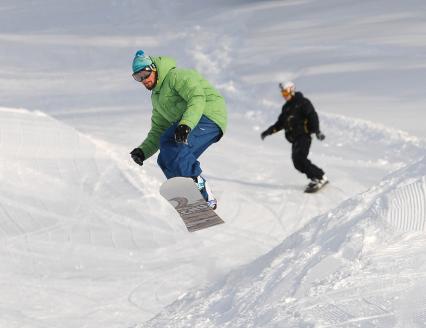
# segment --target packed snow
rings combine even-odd
[[[367,2],[331,0],[247,1],[105,1],[3,0],[0,6],[0,145],[2,157],[0,168],[0,327],[109,327],[426,327],[426,148],[425,112],[426,2],[418,0],[382,0]],[[219,203],[218,212],[226,224],[189,234],[173,208],[158,193],[165,178],[153,158],[140,167],[133,163],[128,153],[143,140],[149,128],[151,107],[149,93],[131,78],[131,60],[139,48],[153,55],[164,54],[175,58],[180,66],[196,68],[220,90],[228,102],[230,130],[200,158],[205,175],[212,184]],[[314,140],[309,158],[324,169],[331,182],[318,194],[303,194],[307,179],[292,167],[289,145],[280,133],[260,141],[260,132],[276,121],[283,103],[277,83],[291,78],[317,109],[325,141]]]

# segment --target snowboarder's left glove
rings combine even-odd
[[[321,141],[323,141],[325,139],[325,135],[320,131],[319,130],[316,134],[317,139]]]
[[[189,126],[180,124],[182,125],[177,126],[176,130],[175,131],[175,139],[177,143],[183,143],[187,144],[188,138],[189,133],[191,132],[191,128]]]
[[[137,164],[141,166],[143,165],[143,161],[145,160],[145,156],[141,148],[136,148],[130,153],[132,158]]]

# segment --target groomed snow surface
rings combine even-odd
[[[0,328],[155,327],[285,327],[426,327],[426,206],[425,81],[425,4],[421,1],[379,1],[364,3],[332,0],[290,1],[181,1],[171,4],[167,1],[61,1],[45,0],[20,2],[5,0],[0,6],[0,178]],[[189,234],[174,210],[158,193],[164,178],[153,157],[140,168],[131,161],[128,153],[141,142],[149,128],[150,106],[149,93],[130,79],[130,62],[135,51],[140,48],[150,53],[174,56],[180,65],[197,68],[217,86],[227,99],[230,114],[229,129],[222,140],[201,157],[203,169],[219,200],[218,213],[227,223]],[[310,158],[325,170],[331,182],[318,194],[303,194],[306,178],[293,169],[289,146],[280,133],[261,141],[258,134],[276,120],[282,103],[276,83],[292,78],[317,108],[326,140],[313,142]]]

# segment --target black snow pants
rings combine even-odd
[[[295,168],[302,173],[306,174],[307,178],[312,180],[315,179],[320,179],[324,176],[324,171],[320,168],[315,165],[307,158],[308,156],[312,140],[310,135],[305,134],[297,137],[292,144],[292,160]]]

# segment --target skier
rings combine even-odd
[[[209,146],[220,140],[227,126],[227,111],[224,99],[216,89],[195,70],[177,68],[175,60],[169,57],[163,56],[154,57],[145,55],[144,51],[138,50],[135,55],[132,66],[134,79],[142,84],[147,90],[152,91],[151,96],[152,105],[151,128],[145,139],[140,146],[131,151],[131,157],[139,165],[143,165],[144,161],[160,150],[157,161],[167,179],[179,176],[184,177],[191,177],[194,181],[210,208],[216,209],[217,201],[211,191],[210,185],[202,175],[202,171],[198,158]]]
[[[310,134],[315,134],[317,139],[321,141],[325,139],[325,135],[320,131],[318,116],[313,106],[309,100],[303,96],[302,92],[296,92],[294,83],[290,81],[283,86],[281,83],[279,84],[282,95],[286,101],[282,108],[282,111],[278,118],[277,122],[260,134],[263,141],[265,137],[284,129],[286,139],[292,144],[292,160],[295,168],[302,173],[304,173],[311,180],[304,192],[314,192],[318,190],[328,182],[323,170],[315,165],[307,158],[309,153],[312,139]]]

